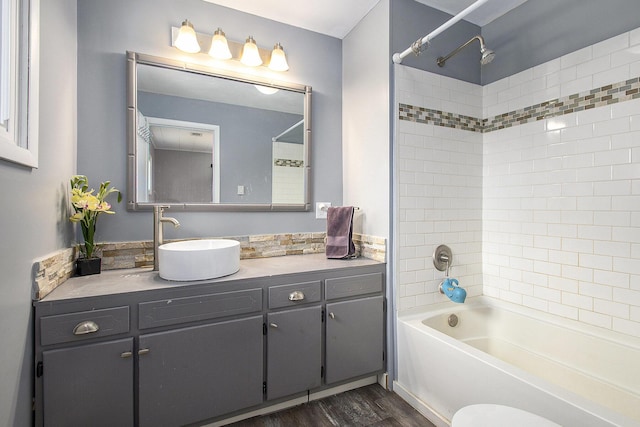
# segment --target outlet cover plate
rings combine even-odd
[[[326,219],[327,217],[327,208],[331,206],[331,202],[316,202],[315,206],[316,218],[317,219]]]

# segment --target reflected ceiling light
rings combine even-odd
[[[258,48],[256,43],[252,36],[249,36],[246,40],[240,61],[245,65],[254,67],[262,64],[262,60],[260,56]]]
[[[285,53],[280,43],[276,43],[272,52],[270,62],[268,68],[275,71],[287,71],[289,68],[286,57]]]
[[[209,50],[208,54],[214,58],[223,60],[226,59],[231,59],[232,57],[225,34],[219,27],[214,33],[212,38],[210,50]]]
[[[196,34],[193,26],[189,20],[185,19],[182,23],[181,27],[179,31],[178,36],[175,42],[175,46],[179,49],[185,52],[190,53],[196,53],[200,51],[200,47],[198,43]]]
[[[276,93],[280,90],[276,88],[259,85],[254,85],[258,91],[266,95],[271,95]]]

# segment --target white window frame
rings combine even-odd
[[[3,85],[0,91],[0,104],[3,111],[0,115],[0,159],[34,168],[38,168],[38,105],[39,83],[39,0],[0,0],[2,22],[0,40],[0,84]]]

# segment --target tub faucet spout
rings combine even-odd
[[[447,277],[440,283],[439,288],[440,293],[446,295],[452,302],[459,303],[464,303],[466,298],[467,294],[466,290],[459,286],[459,283],[457,279]]]
[[[159,263],[158,250],[159,246],[163,244],[163,229],[162,222],[169,222],[173,224],[175,228],[179,227],[181,225],[177,219],[170,217],[163,217],[164,210],[168,208],[168,206],[156,205],[158,206],[154,206],[154,239],[153,243],[154,247],[154,271],[158,271],[159,267]]]

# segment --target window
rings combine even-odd
[[[0,159],[34,167],[38,167],[37,132],[38,110],[38,26],[39,0],[0,0]]]

